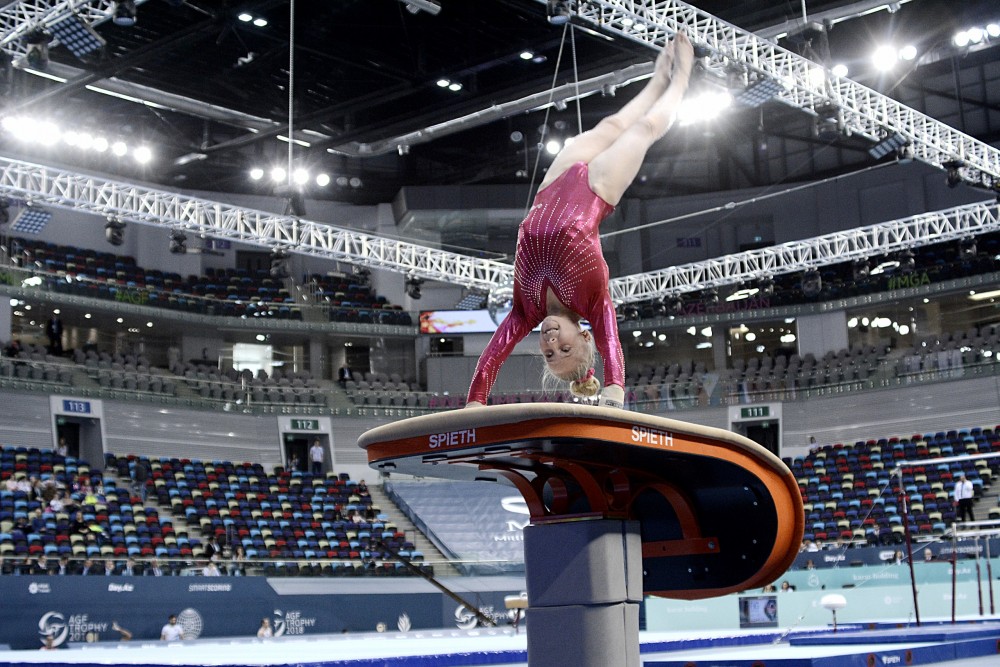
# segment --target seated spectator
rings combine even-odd
[[[172,573],[161,567],[158,559],[154,557],[150,561],[148,566],[144,569],[143,574],[146,576],[168,576]]]
[[[91,576],[100,574],[92,559],[90,558],[86,558],[83,563],[81,568],[79,574],[85,576]]]
[[[69,575],[76,574],[76,569],[73,564],[66,555],[60,556],[59,562],[52,574],[61,575]]]

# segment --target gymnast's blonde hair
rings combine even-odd
[[[584,398],[594,397],[599,393],[601,386],[599,381],[594,375],[594,367],[596,356],[596,349],[592,335],[581,335],[586,344],[574,369],[562,377],[556,375],[546,364],[543,368],[543,387],[547,391],[568,382],[570,392],[576,396]]]

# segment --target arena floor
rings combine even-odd
[[[511,628],[465,632],[447,630],[404,633],[370,633],[332,636],[328,635],[260,640],[253,638],[209,639],[175,643],[137,642],[85,646],[55,651],[0,651],[0,665],[10,664],[158,666],[177,665],[233,666],[398,667],[462,665],[468,667],[495,665],[527,667],[525,632],[516,635]],[[644,667],[712,666],[863,667],[873,664],[978,666],[997,665],[1000,652],[1000,617],[986,622],[956,624],[927,622],[921,627],[887,627],[865,630],[855,627],[841,627],[835,634],[827,627],[799,628],[792,632],[739,631],[710,633],[641,633],[642,659]]]

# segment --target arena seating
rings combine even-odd
[[[911,534],[919,539],[943,535],[956,518],[951,496],[956,474],[961,470],[976,488],[976,498],[981,498],[999,470],[995,459],[936,463],[935,459],[967,454],[1000,452],[1000,428],[974,428],[860,441],[852,445],[836,444],[819,447],[806,456],[784,460],[800,483],[806,515],[806,533],[803,540],[821,543],[848,543],[863,545],[870,540],[872,527],[878,525],[881,544],[902,544],[904,533],[902,499],[906,498]],[[902,490],[891,473],[896,463],[901,460],[926,462],[902,471]]]
[[[302,309],[285,287],[266,270],[251,271],[235,268],[206,268],[204,275],[183,277],[176,273],[145,269],[137,265],[133,257],[48,243],[32,239],[14,238],[11,244],[18,249],[11,257],[17,266],[41,270],[48,289],[57,292],[212,315],[247,318],[254,317],[302,320]],[[333,281],[330,277],[312,276],[309,283],[315,294],[323,295],[331,321],[411,325],[413,320],[397,305],[388,304],[385,298],[373,295],[367,286],[345,281]]]
[[[269,559],[262,567],[270,575],[317,574],[330,575],[407,574],[406,568],[392,559],[392,552],[412,552],[412,545],[379,508],[373,505],[366,488],[343,474],[313,475],[309,473],[281,471],[267,473],[260,464],[218,461],[208,462],[166,458],[154,459],[132,456],[119,458],[109,454],[106,461],[109,466],[130,469],[140,462],[150,467],[151,475],[148,485],[162,507],[170,507],[175,515],[184,516],[187,526],[199,529],[201,538],[188,540],[189,550],[181,548],[180,557],[204,557],[204,541],[212,536],[231,546],[242,545],[249,560]],[[329,559],[319,564],[313,559]]]
[[[409,313],[402,310],[401,306],[389,304],[384,297],[374,295],[367,284],[355,281],[346,276],[311,274],[306,283],[312,291],[316,300],[328,304],[328,316],[331,321],[368,324],[412,325],[412,319]]]
[[[161,519],[156,509],[145,507],[125,489],[119,489],[113,480],[106,480],[101,470],[92,470],[87,462],[37,449],[21,447],[2,447],[0,451],[0,479],[5,483],[0,495],[0,557],[69,556],[75,558],[112,558],[154,556],[157,545],[163,543],[164,536],[172,533],[169,519]],[[6,489],[6,482],[10,477],[27,479],[36,478],[43,484],[51,479],[66,488],[74,502],[63,511],[45,511],[41,500],[31,492]],[[44,529],[36,530],[30,526],[35,510],[43,510]],[[84,532],[74,529],[72,523],[78,510],[88,529]],[[92,493],[87,491],[89,486],[95,489]]]

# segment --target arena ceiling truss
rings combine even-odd
[[[1000,181],[1000,151],[851,80],[836,77],[813,62],[677,0],[594,0],[576,5],[577,17],[601,30],[659,49],[669,36],[683,29],[704,51],[704,65],[722,81],[732,81],[735,71],[747,86],[766,79],[781,82],[777,93],[784,102],[811,114],[834,112],[845,130],[868,138],[874,143],[891,134],[901,134],[912,147],[916,158],[938,167],[959,170],[965,181],[994,189]],[[0,195],[37,204],[42,204],[330,259],[430,280],[447,282],[483,292],[512,279],[513,266],[286,215],[281,215],[7,158],[0,156]],[[980,234],[1000,228],[1000,210],[995,202],[983,202],[652,272],[613,279],[609,287],[616,303],[639,302],[847,261],[851,259]],[[95,12],[94,21],[108,18],[113,2],[42,2],[13,2],[0,10],[5,42],[69,12]]]

